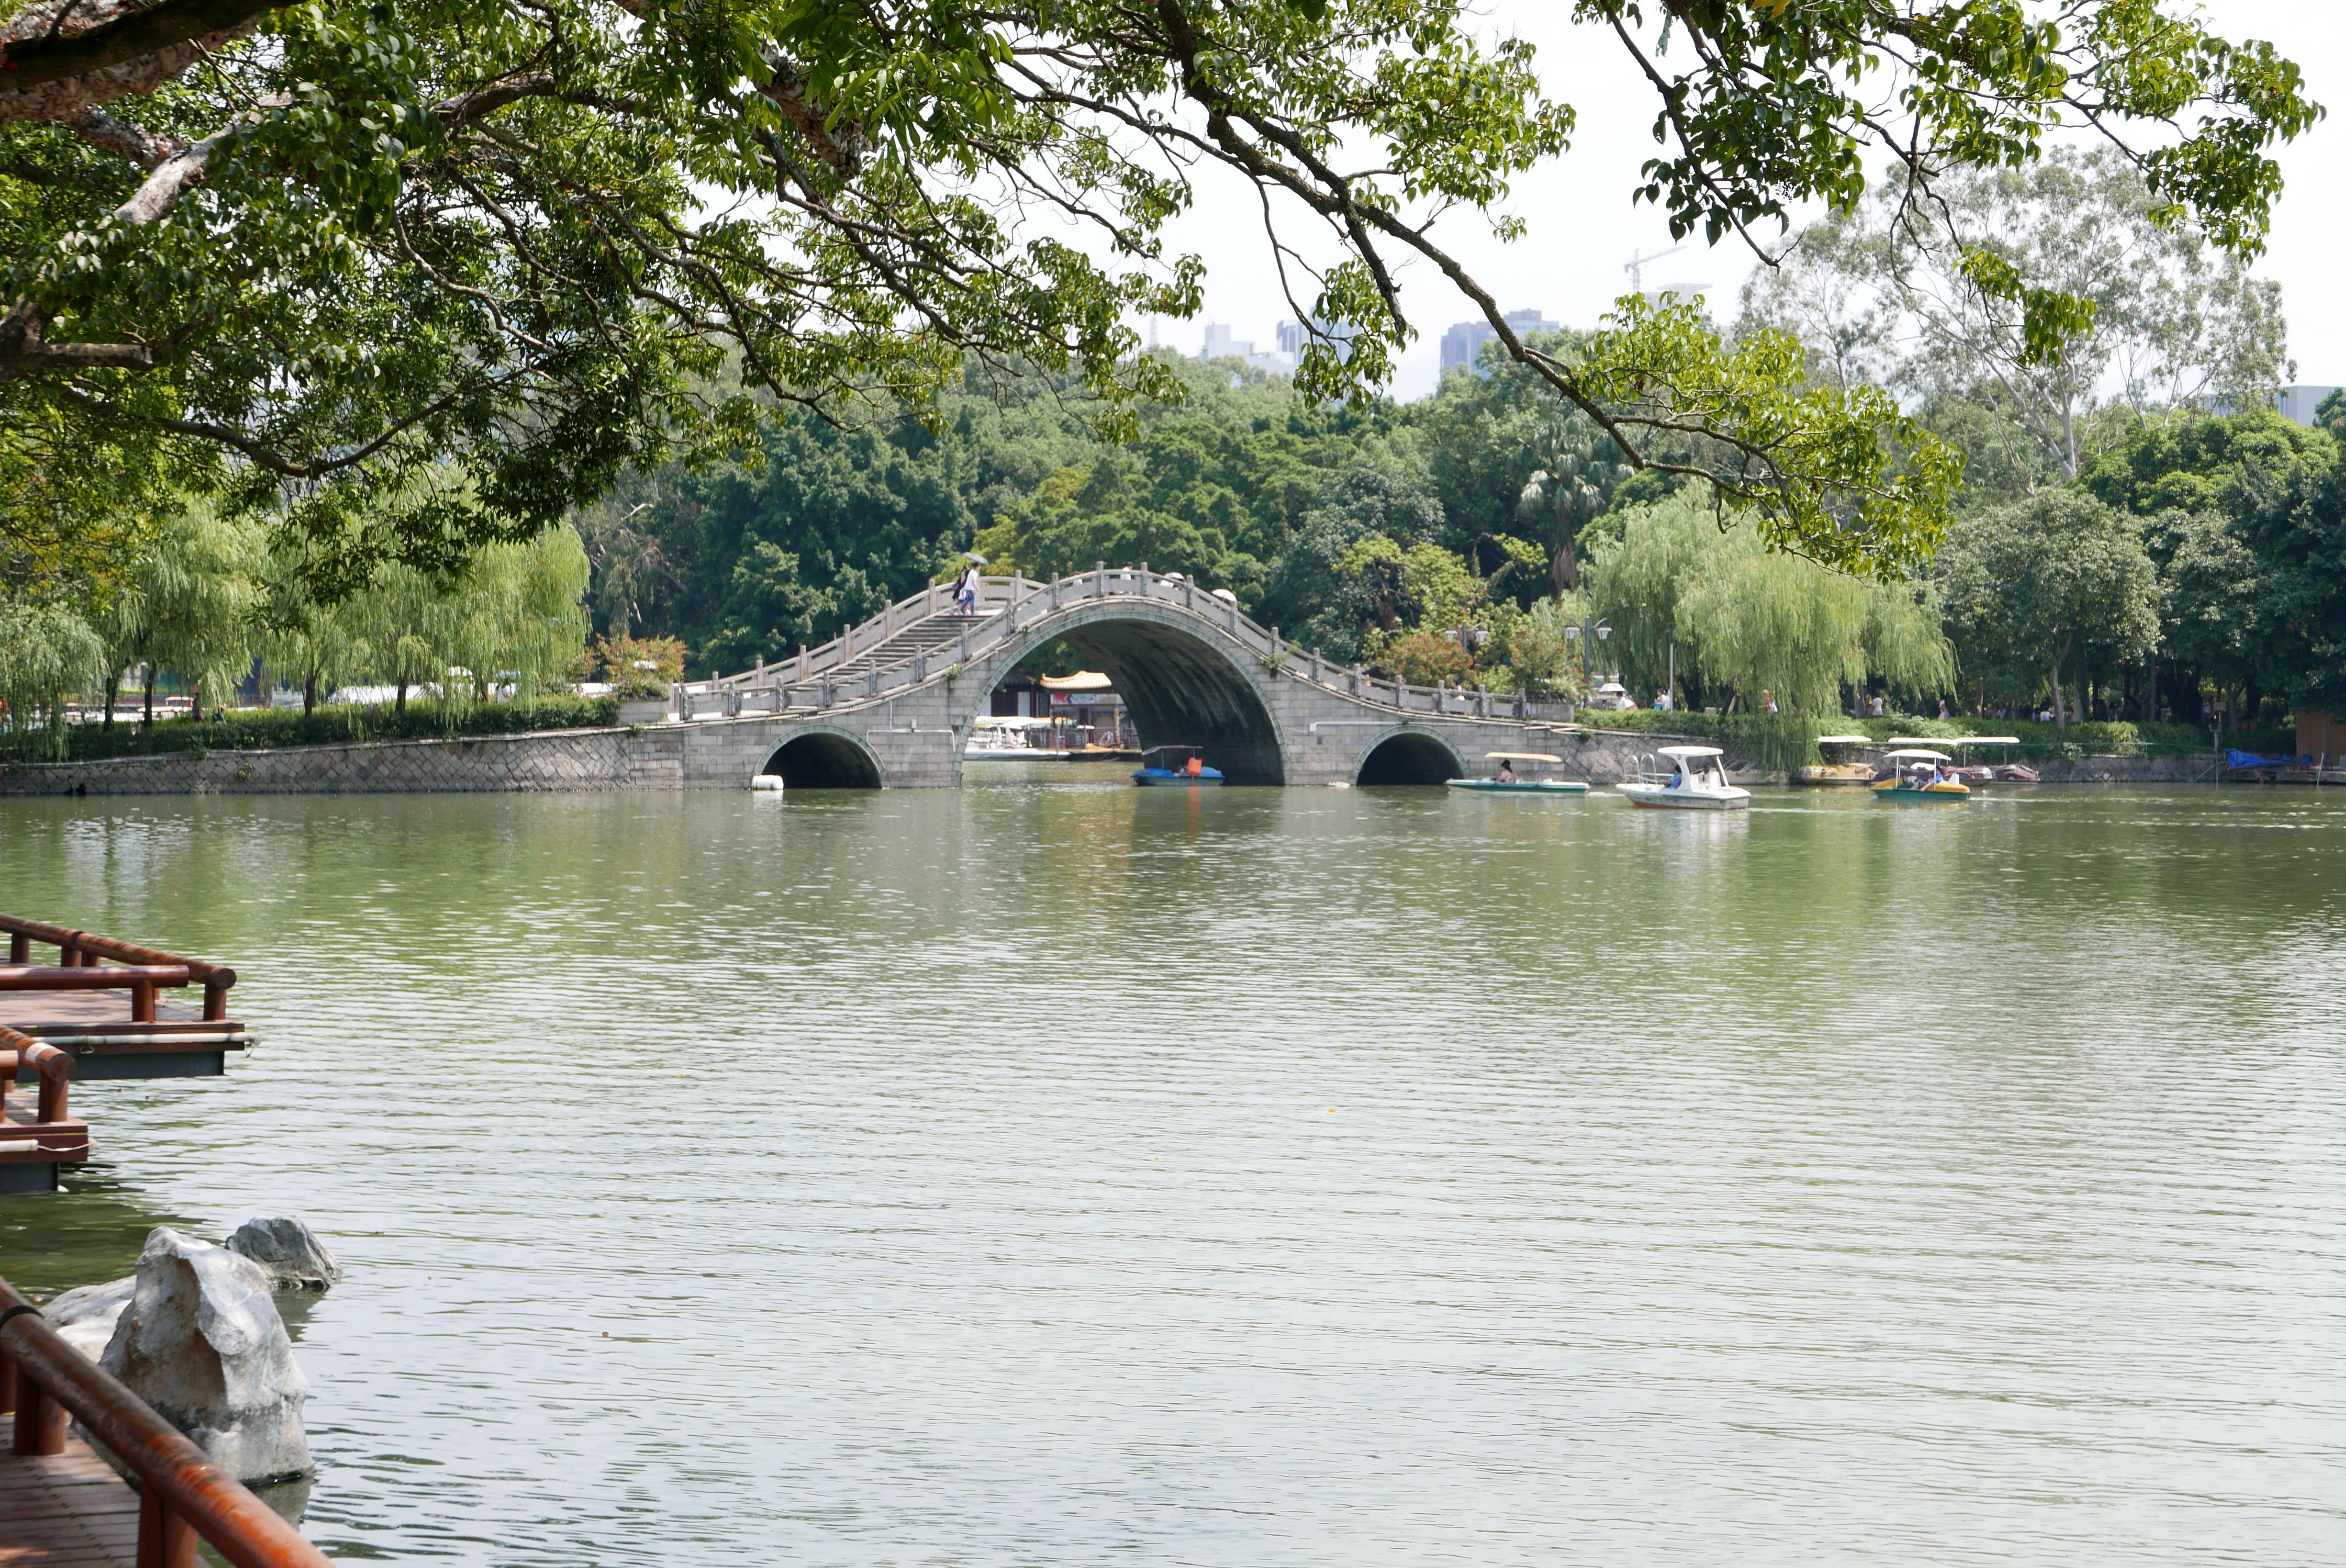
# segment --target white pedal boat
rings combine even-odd
[[[1655,756],[1663,760],[1651,766],[1641,765],[1637,781],[1618,784],[1614,788],[1637,808],[1721,810],[1748,808],[1751,792],[1727,780],[1719,748],[1683,746],[1658,748]]]

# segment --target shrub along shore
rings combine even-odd
[[[328,706],[307,715],[292,709],[230,712],[219,718],[165,719],[148,726],[136,722],[76,726],[66,730],[63,760],[89,761],[128,757],[216,751],[274,749],[299,746],[477,737],[616,726],[617,716],[617,698],[556,697],[503,703],[454,703],[411,700],[403,714],[392,706]]]

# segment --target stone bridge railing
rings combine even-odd
[[[820,647],[801,650],[795,657],[671,688],[670,708],[679,718],[812,715],[911,690],[1008,642],[1048,615],[1086,602],[1126,598],[1174,606],[1220,630],[1261,659],[1267,668],[1392,714],[1571,722],[1574,706],[1443,684],[1428,687],[1374,677],[1357,666],[1336,666],[1243,615],[1233,598],[1200,587],[1179,574],[1155,574],[1144,564],[1041,581],[1018,575],[983,578],[975,614],[957,614],[949,585],[934,585]]]

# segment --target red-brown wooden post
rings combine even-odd
[[[216,966],[204,979],[203,1019],[208,1022],[220,1022],[226,1019],[226,1001],[229,989],[233,986],[237,978],[233,970]]]
[[[11,934],[9,962],[13,965],[23,966],[30,964],[30,938],[22,932]]]
[[[156,1016],[155,985],[150,982],[139,981],[132,985],[132,1004],[131,1022],[136,1023],[154,1023]]]
[[[0,1351],[0,1415],[10,1415],[15,1408],[17,1376],[15,1361],[4,1351]]]
[[[66,1410],[30,1377],[20,1377],[14,1421],[14,1451],[20,1455],[55,1455],[64,1451]]]
[[[153,1489],[142,1487],[136,1557],[137,1568],[199,1568],[198,1534],[191,1525],[170,1511]]]

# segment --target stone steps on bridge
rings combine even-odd
[[[964,634],[974,632],[1002,613],[998,606],[965,616],[944,611],[911,623],[826,672],[826,678],[843,681],[903,664],[923,653],[933,655],[957,646]]]

